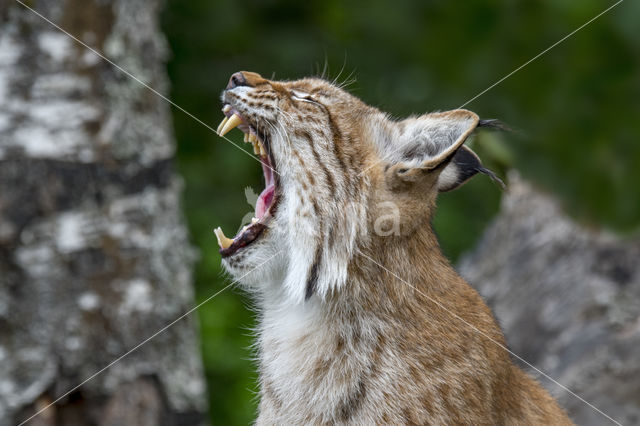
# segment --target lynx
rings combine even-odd
[[[457,274],[441,252],[431,224],[437,194],[457,188],[478,172],[490,173],[464,143],[477,127],[491,123],[464,109],[395,120],[324,79],[310,78],[293,81],[270,81],[253,72],[234,73],[222,95],[224,119],[217,131],[221,136],[238,126],[261,161],[266,185],[256,203],[255,218],[232,239],[216,228],[224,268],[257,299],[260,399],[257,425],[324,424],[365,425],[373,424],[469,424],[477,425],[524,424],[572,424],[566,414],[543,388],[510,360],[500,328],[477,292]]]

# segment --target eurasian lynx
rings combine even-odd
[[[438,193],[456,188],[479,171],[489,173],[463,141],[480,125],[487,124],[470,111],[460,110],[429,114],[396,121],[325,80],[312,78],[285,82],[270,81],[252,72],[235,73],[222,95],[225,118],[218,131],[222,135],[238,125],[261,159],[267,185],[256,203],[256,218],[231,240],[217,228],[225,268],[255,296],[259,307],[260,406],[257,424],[296,424],[572,424],[551,396],[534,380],[513,364],[504,348],[504,338],[491,313],[478,294],[453,269],[441,253],[430,223]]]

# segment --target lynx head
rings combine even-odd
[[[473,152],[462,145],[479,123],[477,114],[464,110],[436,113],[395,121],[336,86],[322,79],[310,78],[294,81],[270,81],[253,72],[234,73],[222,95],[224,118],[217,132],[222,136],[236,126],[245,133],[245,141],[253,144],[262,164],[266,187],[259,196],[253,221],[232,239],[226,238],[220,229],[216,229],[225,268],[239,281],[256,292],[280,292],[295,304],[315,296],[322,298],[348,284],[349,267],[359,249],[367,245],[383,243],[384,238],[410,238],[417,227],[428,226],[437,193],[454,189],[479,171],[486,172]]]

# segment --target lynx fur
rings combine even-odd
[[[274,170],[274,199],[256,225],[233,239],[222,239],[223,266],[256,298],[259,319],[258,340],[260,387],[258,425],[325,425],[423,424],[520,425],[572,424],[565,413],[541,385],[515,365],[510,358],[502,332],[479,294],[457,274],[441,252],[431,224],[438,193],[456,188],[478,172],[486,172],[476,155],[463,144],[481,122],[475,113],[465,110],[442,111],[396,121],[326,80],[311,78],[294,81],[270,81],[253,72],[235,73],[222,95],[227,116],[237,115],[240,128],[263,150],[262,161]]]

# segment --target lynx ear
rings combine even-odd
[[[478,125],[479,119],[475,113],[465,110],[453,110],[445,112],[427,114],[419,117],[411,118],[396,123],[392,133],[389,138],[382,141],[381,149],[383,158],[388,161],[387,176],[392,179],[394,183],[415,181],[426,171],[431,171],[451,159],[459,148]]]
[[[438,178],[437,187],[440,192],[450,191],[462,185],[478,172],[485,174],[500,185],[504,189],[505,186],[501,179],[496,176],[493,172],[483,167],[479,157],[469,148],[465,146],[461,146],[456,152],[448,163],[443,169]]]
[[[443,112],[427,114],[416,118],[409,118],[399,123],[400,136],[394,141],[396,156],[395,160],[409,163],[415,167],[428,168],[434,168],[455,152],[457,148],[463,144],[465,140],[473,131],[479,122],[479,118],[475,113],[465,110],[454,110]]]

